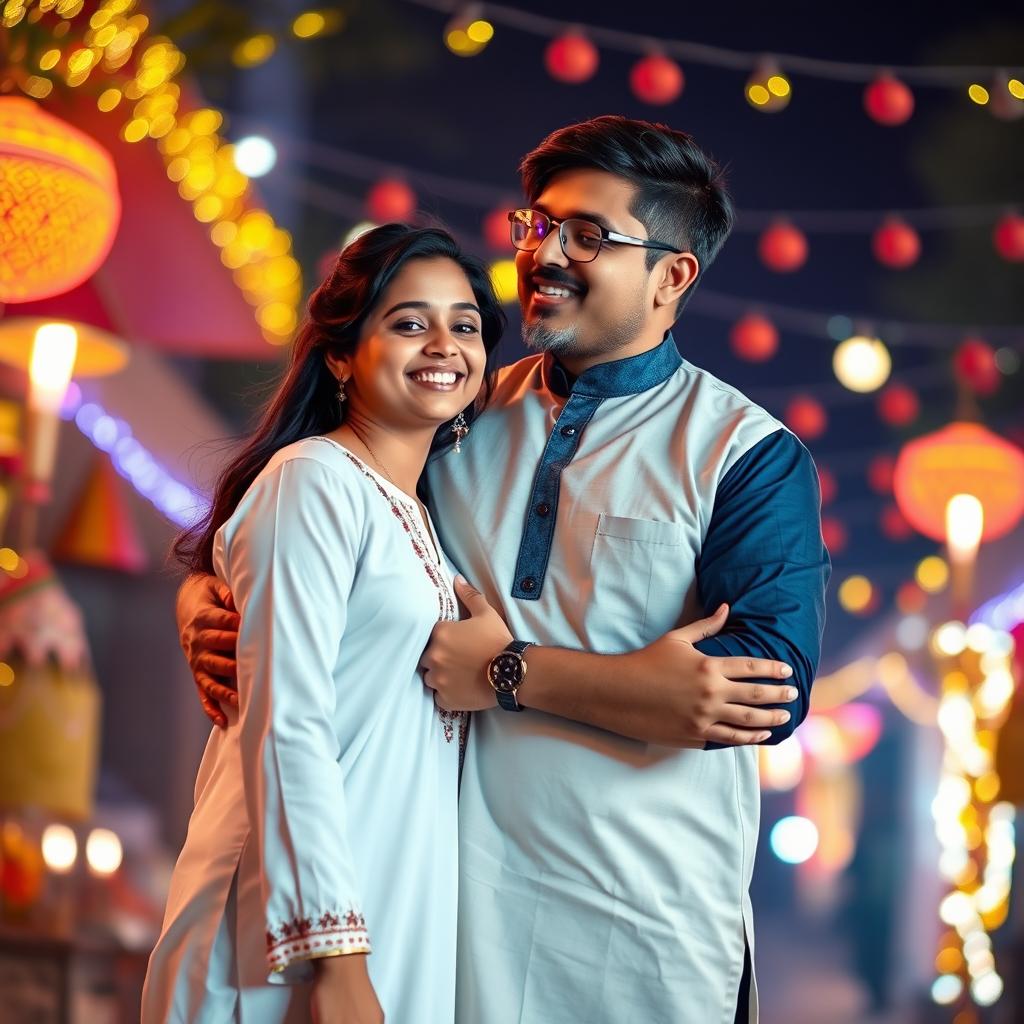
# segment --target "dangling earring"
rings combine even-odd
[[[462,440],[469,434],[470,430],[465,418],[464,413],[460,412],[454,421],[452,428],[455,435],[455,439],[454,452],[457,454],[461,453]]]
[[[346,390],[346,383],[345,379],[339,379],[338,381],[337,400],[340,408],[342,408],[347,399]]]

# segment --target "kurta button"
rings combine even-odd
[[[536,506],[536,512],[539,516],[544,517],[548,516],[550,512],[550,506],[546,503],[542,502]]]
[[[572,426],[566,426],[561,429],[561,435],[568,438],[574,436],[576,432],[576,428]]]
[[[521,589],[527,592],[532,592],[536,587],[536,580],[532,577],[526,577],[520,582]]]

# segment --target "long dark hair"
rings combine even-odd
[[[216,532],[230,517],[248,488],[277,451],[293,442],[334,430],[342,420],[337,397],[337,382],[325,363],[325,355],[350,355],[357,346],[364,323],[399,270],[410,260],[443,257],[452,260],[465,272],[481,312],[482,337],[488,358],[481,396],[465,416],[471,422],[490,398],[496,350],[507,321],[483,263],[462,251],[452,236],[439,228],[414,228],[401,224],[389,224],[369,230],[341,250],[332,272],[310,297],[307,314],[294,340],[289,367],[262,415],[254,434],[219,476],[209,513],[179,535],[172,550],[177,560],[190,572],[213,573],[212,550]],[[438,428],[431,451],[436,453],[454,443],[451,420]]]

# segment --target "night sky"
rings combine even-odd
[[[889,542],[877,526],[885,500],[866,484],[867,463],[878,452],[896,453],[904,439],[948,423],[958,406],[951,361],[961,331],[950,332],[929,345],[907,343],[890,321],[930,322],[975,330],[999,346],[1024,351],[1023,265],[1004,262],[993,250],[989,223],[922,231],[923,256],[915,267],[901,272],[879,267],[870,251],[870,230],[808,233],[811,254],[802,270],[784,276],[765,269],[756,255],[758,213],[826,210],[894,212],[940,206],[1024,205],[1024,119],[1001,121],[968,100],[965,87],[915,87],[915,114],[903,127],[879,127],[863,113],[861,83],[821,80],[790,72],[794,95],[788,109],[770,116],[750,108],[743,95],[745,72],[683,62],[685,91],[665,108],[645,105],[631,95],[627,79],[635,54],[602,49],[598,74],[582,86],[557,83],[543,68],[544,40],[496,22],[496,38],[475,58],[457,58],[442,43],[446,15],[405,0],[343,5],[348,19],[339,34],[308,42],[287,41],[287,24],[303,4],[208,4],[217,14],[176,37],[206,99],[225,110],[229,138],[259,130],[277,142],[281,161],[259,187],[271,211],[291,230],[310,285],[319,260],[358,218],[363,195],[375,177],[358,156],[404,168],[425,212],[446,222],[483,255],[479,222],[493,207],[518,201],[517,161],[548,132],[567,123],[610,112],[661,121],[689,132],[724,165],[741,220],[674,332],[683,355],[739,388],[776,415],[800,391],[818,397],[829,410],[829,429],[809,447],[838,480],[838,496],[829,509],[849,530],[847,548],[834,554],[834,582],[860,571],[881,587],[883,601],[874,618],[855,618],[839,608],[831,587],[824,666],[840,663],[859,633],[891,609],[891,595],[935,545],[923,539]],[[514,7],[559,19],[746,51],[897,65],[1024,65],[1024,15],[1015,4],[860,5],[846,18],[824,5],[616,4],[515,0]],[[782,330],[780,351],[768,364],[746,364],[728,350],[729,321],[717,315],[700,290],[732,298],[738,311],[764,303],[851,317],[858,326],[876,330],[891,347],[894,379],[917,388],[923,411],[912,427],[898,431],[879,422],[873,396],[853,396],[834,381],[829,337]],[[251,382],[266,379],[273,367],[214,364],[190,370],[213,399],[241,424]],[[1011,436],[1024,428],[1024,373],[1006,375],[999,393],[976,407],[987,425]],[[266,65],[242,72],[227,60],[234,40],[249,30],[280,33],[282,43]],[[514,310],[503,356],[509,361],[523,354]],[[173,15],[192,5],[159,3],[156,11]],[[437,188],[416,173],[456,179]]]

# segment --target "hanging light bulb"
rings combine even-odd
[[[774,61],[766,60],[757,65],[746,84],[745,93],[747,100],[754,108],[767,113],[779,112],[789,105],[791,97],[791,84]]]
[[[445,43],[449,50],[458,56],[465,57],[475,56],[481,52],[494,36],[494,26],[488,21],[480,17],[480,5],[476,4],[465,8],[451,19],[446,26],[444,32]]]
[[[885,383],[891,371],[891,358],[885,345],[880,339],[856,335],[847,339],[838,345],[833,355],[833,369],[838,380],[849,390],[864,393],[875,391]]]

